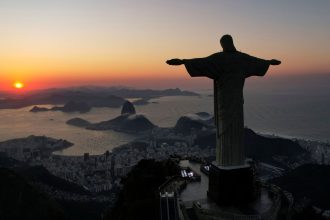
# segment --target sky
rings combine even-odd
[[[221,50],[218,39],[224,34],[232,34],[237,50],[265,59],[275,58],[282,61],[282,65],[271,68],[268,75],[277,76],[308,74],[330,74],[330,0],[237,0],[233,1],[223,0],[79,0],[0,0],[0,90],[9,90],[14,82],[19,81],[25,83],[25,89],[37,89],[55,87],[86,85],[124,86],[158,88],[174,87],[193,88],[209,88],[212,83],[208,79],[190,79],[183,66],[175,67],[166,65],[165,60],[172,58],[187,58],[204,57]]]

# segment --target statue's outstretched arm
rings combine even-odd
[[[170,65],[181,65],[185,63],[185,59],[181,59],[175,58],[176,59],[171,59],[166,61],[167,64]]]
[[[269,59],[269,64],[272,65],[280,65],[281,63],[281,61],[274,59],[270,60]]]
[[[182,65],[184,64],[186,69],[190,76],[195,77],[207,77],[213,79],[215,79],[218,75],[217,69],[213,67],[215,66],[213,60],[212,56],[215,56],[213,55],[210,56],[202,58],[184,59],[177,59],[179,58],[167,60],[166,63],[170,65]]]

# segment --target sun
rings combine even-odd
[[[24,88],[24,84],[21,82],[17,81],[13,84],[14,88],[19,89],[20,89]]]

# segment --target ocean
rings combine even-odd
[[[245,125],[257,132],[265,134],[274,134],[280,136],[292,138],[299,138],[315,140],[326,142],[330,140],[330,99],[328,95],[306,95],[303,93],[282,93],[274,92],[260,93],[253,91],[246,92],[244,102],[245,116]],[[119,115],[121,110],[120,108],[93,108],[91,112],[82,114],[78,113],[48,112],[43,112],[33,113],[28,111],[34,106],[31,106],[19,109],[4,109],[0,110],[0,116],[1,120],[0,129],[0,141],[24,137],[31,135],[43,135],[55,138],[63,138],[75,144],[71,147],[56,153],[63,155],[82,155],[83,153],[100,154],[133,140],[139,136],[129,134],[121,133],[113,131],[94,131],[67,125],[65,122],[71,118],[78,117],[85,119],[91,122],[97,122],[111,119]],[[207,112],[213,114],[213,99],[211,90],[197,91],[201,93],[201,97],[177,96],[163,97],[150,100],[153,103],[141,106],[136,106],[137,113],[143,114],[156,125],[163,127],[172,127],[181,116],[187,114],[201,112]],[[49,105],[42,105],[45,107],[52,107]]]

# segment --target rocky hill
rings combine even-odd
[[[134,106],[131,102],[127,101],[123,104],[121,112],[121,115],[126,114],[135,114],[136,112],[136,111]]]
[[[115,118],[106,121],[102,121],[97,123],[91,123],[83,119],[79,118],[74,118],[67,121],[66,123],[70,125],[81,127],[91,130],[113,130],[121,132],[130,133],[140,133],[152,130],[153,128],[158,127],[155,125],[143,115],[136,113],[134,106],[131,102],[127,101],[122,105],[121,115]]]
[[[61,207],[56,201],[46,194],[42,192],[36,187],[32,185],[24,178],[20,175],[13,171],[5,168],[0,168],[0,187],[1,191],[0,196],[0,219],[6,220],[13,219],[40,220],[48,219],[51,220],[58,220],[65,219],[64,211]]]
[[[42,166],[31,166],[11,158],[4,156],[0,154],[0,219],[7,220],[15,219],[40,220],[48,219],[53,220],[72,219],[89,220],[91,219],[100,220],[104,209],[109,205],[109,201],[103,201],[104,196],[101,194],[92,194],[79,185],[53,175],[46,169]]]
[[[189,134],[193,131],[197,132],[198,131],[204,130],[212,128],[212,127],[208,122],[211,116],[206,113],[199,113],[195,114],[190,114],[180,117],[176,123],[175,128],[174,126],[173,131],[176,133],[180,133],[185,135]]]
[[[153,123],[148,120],[144,115],[139,115],[135,114],[131,115],[125,114],[126,115],[121,115],[115,118],[110,120],[92,124],[86,127],[87,129],[94,130],[114,130],[122,132],[131,133],[138,133],[148,131],[156,127]]]
[[[267,163],[281,167],[286,169],[289,168],[293,168],[299,166],[301,163],[311,161],[310,154],[296,142],[288,139],[277,137],[272,138],[259,135],[249,128],[245,128],[245,133],[244,137],[246,153],[246,157],[254,159],[258,161]],[[211,133],[204,132],[206,133],[198,136],[195,142],[195,144],[199,145],[201,148],[209,146],[216,146],[216,140],[215,131]]]

